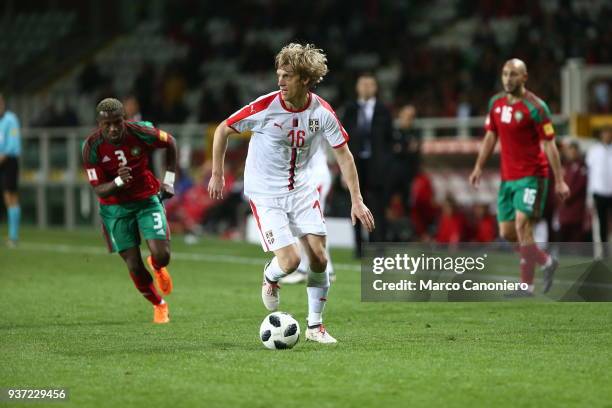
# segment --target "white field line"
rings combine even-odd
[[[185,261],[202,262],[217,262],[246,265],[251,265],[262,266],[265,262],[265,258],[257,258],[234,255],[230,255],[203,253],[195,253],[172,251],[172,258]],[[72,254],[109,255],[108,251],[102,247],[96,246],[59,244],[53,244],[22,242],[18,247],[11,250],[39,251]],[[334,269],[348,270],[357,272],[361,271],[361,266],[349,264],[338,263],[334,263]],[[501,281],[506,280],[510,282],[517,282],[517,276],[488,274],[487,276],[493,280]],[[570,286],[576,282],[572,280],[555,279],[555,283]],[[612,288],[612,285],[592,283],[585,286]],[[452,275],[452,272],[442,272],[441,275]],[[509,272],[513,272],[513,268],[504,268]]]
[[[203,253],[195,253],[172,251],[172,258],[179,260],[200,262],[204,261],[211,262],[218,262],[248,265],[255,265],[262,266],[266,263],[266,258],[258,258],[235,255],[230,255]],[[21,242],[18,247],[11,250],[39,251],[72,254],[105,255],[109,255],[108,251],[100,246],[74,245]],[[362,269],[357,265],[334,263],[334,268],[346,270],[359,271]]]

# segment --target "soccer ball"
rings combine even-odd
[[[290,314],[283,312],[274,312],[265,317],[260,327],[260,338],[265,347],[269,349],[289,349],[295,346],[299,340],[300,334],[300,327],[298,323]]]

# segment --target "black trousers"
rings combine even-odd
[[[599,221],[599,226],[600,238],[601,242],[608,242],[608,214],[612,208],[612,196],[606,196],[597,194],[593,194],[594,200]]]
[[[387,205],[387,193],[385,190],[384,184],[380,179],[384,179],[385,175],[377,174],[372,174],[372,170],[368,167],[370,160],[355,158],[361,189],[365,205],[371,210],[375,224],[375,230],[369,234],[369,239],[365,242],[384,242],[386,234],[386,219],[385,212]],[[360,222],[356,222],[355,233],[356,254],[359,258],[362,255],[361,248],[363,242],[362,233],[363,228]]]

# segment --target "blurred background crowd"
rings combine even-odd
[[[363,186],[381,199],[382,227],[376,240],[492,241],[497,237],[494,195],[499,181],[494,160],[482,191],[475,195],[467,185],[467,174],[475,150],[470,147],[437,151],[437,146],[416,122],[430,118],[468,119],[485,115],[489,98],[500,90],[499,76],[502,63],[511,56],[526,60],[529,71],[528,88],[545,100],[555,115],[561,112],[561,67],[571,58],[580,58],[588,65],[612,65],[612,3],[604,0],[478,0],[383,0],[294,2],[279,0],[216,2],[189,0],[136,2],[125,0],[110,0],[106,2],[67,0],[6,0],[2,3],[0,86],[10,108],[20,117],[23,128],[93,126],[93,103],[106,96],[123,98],[130,119],[150,121],[157,125],[216,124],[259,95],[277,89],[273,66],[274,54],[289,41],[312,42],[328,54],[330,72],[316,92],[329,101],[345,119],[348,106],[360,97],[355,86],[361,73],[372,73],[377,85],[377,99],[388,111],[389,130],[378,135],[385,174],[377,185]],[[208,199],[205,189],[211,169],[206,141],[190,151],[182,169],[177,198],[167,204],[174,230],[197,234],[208,231],[232,237],[240,235],[247,208],[241,196],[243,161],[249,139],[239,139],[229,150],[227,174],[228,199],[220,207]],[[590,143],[566,141],[560,147],[574,198],[564,205],[554,202],[554,194],[549,194],[547,239],[566,240],[568,231],[573,231],[572,239],[591,239],[587,200],[588,173],[583,158]],[[612,114],[611,79],[601,78],[589,83],[588,109],[590,113]],[[333,186],[326,209],[329,216],[347,217],[349,196],[332,162]],[[479,123],[467,135],[477,137],[483,135]],[[457,137],[456,128],[433,135]],[[570,130],[562,125],[557,130],[565,136]]]

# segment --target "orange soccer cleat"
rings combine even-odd
[[[153,322],[157,324],[162,324],[169,323],[170,319],[169,318],[169,311],[168,304],[164,302],[153,306],[154,308],[154,317]]]
[[[148,255],[147,262],[150,267],[154,272],[155,281],[158,288],[164,295],[168,295],[172,292],[173,286],[171,277],[166,267],[162,267],[161,269],[156,269],[153,265],[151,256]]]

